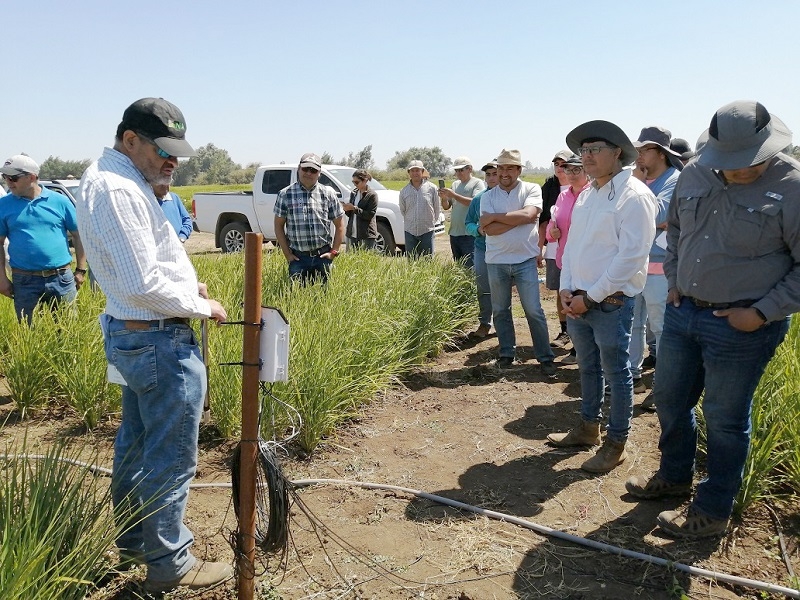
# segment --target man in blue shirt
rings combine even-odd
[[[43,301],[52,303],[73,301],[86,275],[86,259],[77,228],[75,209],[68,197],[40,186],[38,182],[39,165],[27,155],[15,155],[6,161],[0,170],[10,192],[0,200],[0,246],[9,241],[8,251],[13,283],[7,276],[5,254],[0,252],[0,294],[13,298],[18,319],[26,318],[30,324],[35,305]],[[74,275],[71,266],[72,256],[69,249],[68,231],[71,235],[76,254],[77,266]]]
[[[153,186],[154,193],[169,222],[172,226],[178,236],[179,240],[183,243],[188,239],[192,232],[192,219],[178,195],[169,191],[169,184]]]

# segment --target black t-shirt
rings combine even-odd
[[[549,221],[551,217],[551,211],[561,190],[561,186],[559,180],[555,175],[550,175],[546,180],[542,186],[542,192],[543,206],[541,214],[539,218],[539,223],[545,223]]]

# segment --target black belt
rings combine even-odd
[[[606,303],[611,304],[616,306],[620,306],[624,305],[625,296],[623,292],[619,291],[612,294],[600,301],[600,303]],[[573,295],[579,295],[588,298],[586,290],[577,290],[573,291]]]
[[[297,256],[312,257],[318,257],[331,251],[331,246],[324,246],[312,251],[301,251],[290,248],[291,252]]]
[[[166,318],[168,319],[152,320],[127,320],[115,319],[123,324],[126,329],[131,330],[164,329],[165,326],[182,325],[189,326],[191,321],[187,318]]]
[[[686,296],[684,297],[694,304],[698,308],[722,310],[732,308],[743,308],[750,307],[758,301],[756,300],[743,300],[726,303],[712,303]]]
[[[12,274],[16,273],[17,274],[33,276],[44,277],[50,277],[55,275],[62,274],[66,273],[70,267],[70,263],[61,267],[47,270],[33,271],[15,268],[13,267],[11,268]]]

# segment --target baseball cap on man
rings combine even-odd
[[[423,162],[420,160],[411,160],[407,166],[407,171],[413,168],[425,169]]]
[[[121,137],[123,131],[130,130],[152,139],[164,152],[176,157],[191,157],[197,153],[185,139],[186,124],[183,114],[176,106],[162,98],[147,97],[136,101],[125,110],[122,120],[117,130],[117,138]]]
[[[570,159],[575,154],[571,150],[565,149],[557,152],[551,161],[553,163],[557,160],[561,160],[566,161]]]
[[[40,168],[38,164],[31,158],[24,154],[19,154],[11,157],[5,161],[2,167],[0,167],[0,173],[8,175],[33,174],[38,176]]]
[[[485,172],[489,169],[494,168],[496,169],[498,165],[497,160],[496,158],[495,158],[485,164],[481,169],[481,171]]]
[[[716,111],[706,132],[707,140],[703,146],[698,142],[697,148],[698,164],[709,168],[723,170],[734,170],[750,167],[770,159],[787,147],[792,142],[792,133],[784,123],[774,115],[769,113],[761,102],[740,100],[729,103]]]
[[[472,166],[472,162],[470,158],[465,156],[460,156],[455,159],[453,167],[455,169],[459,169],[463,168],[467,166]]]
[[[305,153],[300,160],[299,167],[311,167],[321,171],[322,163],[321,158],[317,155],[313,153]]]
[[[497,165],[505,165],[522,167],[523,165],[520,151],[515,149],[509,150],[503,149],[496,159]]]

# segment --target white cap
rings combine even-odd
[[[0,173],[8,175],[17,175],[25,173],[37,175],[38,176],[40,168],[38,164],[31,158],[24,154],[19,154],[7,159],[0,169]]]

